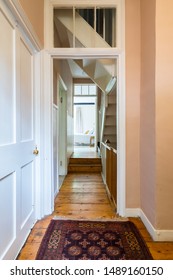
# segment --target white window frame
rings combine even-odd
[[[117,108],[118,112],[118,124],[117,154],[118,158],[117,173],[117,211],[120,216],[125,216],[126,176],[126,128],[126,119],[125,110],[126,106],[125,99],[125,0],[107,0],[103,6],[102,1],[95,0],[89,1],[73,0],[73,6],[83,7],[95,5],[103,7],[115,7],[117,11],[117,47],[108,49],[84,48],[80,49],[66,48],[53,48],[53,11],[55,7],[71,7],[72,5],[71,0],[45,0],[45,45],[46,49],[43,53],[44,65],[44,72],[46,79],[44,79],[44,115],[46,116],[44,119],[44,140],[45,138],[44,146],[45,158],[48,160],[45,162],[46,176],[44,187],[45,192],[44,195],[45,198],[52,198],[48,200],[46,206],[47,214],[52,212],[54,204],[53,189],[52,162],[52,153],[51,149],[52,141],[51,137],[52,133],[52,100],[53,92],[52,83],[53,79],[52,66],[52,62],[54,58],[59,59],[73,59],[92,58],[99,59],[106,58],[117,59],[118,63],[118,68],[117,72],[118,94]],[[50,140],[47,139],[47,135],[50,135]],[[48,184],[52,188],[47,188]]]

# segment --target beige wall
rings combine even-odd
[[[173,38],[172,34],[173,26],[173,17],[172,13],[173,9],[173,0],[156,0],[156,7],[156,145],[157,167],[156,173],[157,175],[157,180],[156,184],[157,188],[157,203],[156,207],[157,215],[157,228],[166,229],[173,229],[173,209],[172,205],[173,193]]]
[[[126,30],[125,36],[126,44],[125,46],[126,50],[126,208],[136,208],[140,207],[140,0],[126,0],[126,10],[125,8],[126,24],[125,26]]]
[[[173,191],[173,127],[172,123],[173,117],[173,79],[172,75],[173,71],[173,35],[172,37],[173,19],[172,13],[173,7],[173,0],[126,0],[126,101],[127,131],[126,143],[127,147],[126,170],[126,189],[127,193],[126,202],[126,207],[130,208],[140,207],[155,229],[161,229],[168,230],[173,229],[173,221],[172,217],[173,213],[172,203]]]
[[[156,196],[155,167],[156,162],[155,155],[156,150],[155,145],[156,145],[155,130],[155,8],[156,0],[141,0],[141,96],[140,119],[141,117],[140,126],[140,167],[141,187],[141,208],[151,223],[155,226],[156,217],[156,205],[155,201]]]
[[[32,25],[42,45],[44,46],[44,0],[19,0],[20,3]]]

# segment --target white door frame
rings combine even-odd
[[[44,113],[44,130],[45,148],[44,150],[47,161],[45,161],[45,168],[46,172],[45,183],[44,187],[46,200],[47,201],[45,206],[46,214],[50,214],[52,212],[54,203],[53,196],[52,159],[53,159],[52,152],[52,141],[51,137],[52,133],[52,109],[53,87],[53,70],[52,61],[54,58],[59,59],[73,59],[92,58],[96,59],[109,58],[116,58],[118,63],[118,106],[117,104],[118,112],[118,128],[117,151],[118,162],[117,169],[117,211],[120,216],[125,216],[125,150],[125,140],[126,136],[125,131],[125,69],[125,62],[124,53],[118,52],[113,49],[81,49],[79,54],[79,50],[71,49],[53,49],[48,51],[44,51],[44,67],[45,75],[46,79],[44,79],[44,98],[45,102]],[[52,186],[48,189],[47,185]],[[49,140],[47,135],[50,135]]]
[[[45,129],[44,128],[45,133],[44,138],[48,135],[52,135],[51,121],[52,115],[51,108],[53,91],[52,86],[53,77],[52,68],[52,62],[53,58],[64,59],[93,58],[97,59],[104,58],[116,58],[118,62],[117,77],[118,75],[118,98],[117,102],[118,120],[117,128],[118,132],[117,147],[117,156],[118,160],[117,171],[117,211],[121,216],[125,216],[126,179],[126,114],[125,110],[126,106],[125,97],[125,0],[107,0],[104,5],[101,0],[88,0],[86,4],[81,0],[74,0],[72,5],[71,0],[45,0],[45,48],[47,49],[44,53],[44,68],[46,80],[44,82],[45,89],[44,96],[47,108],[45,108],[44,114],[46,117],[44,125]],[[70,7],[77,5],[81,7],[91,6],[104,6],[115,7],[117,10],[117,25],[116,29],[117,35],[117,48],[101,49],[88,49],[90,48],[74,49],[70,48],[66,49],[61,48],[57,49],[53,48],[53,11],[54,7],[58,8],[59,6],[64,7]],[[52,186],[51,165],[52,161],[51,146],[52,140],[49,138],[49,143],[45,141],[45,150],[47,162],[45,162],[46,174],[44,187],[45,191],[45,209],[50,213],[53,208],[54,202],[50,190],[48,191],[47,184]],[[52,200],[47,199],[52,197]]]
[[[58,116],[59,123],[58,138],[59,146],[58,144],[59,150],[59,155],[58,164],[59,174],[60,176],[64,176],[67,175],[67,88],[63,80],[59,74],[58,77],[58,90],[59,98],[58,96],[59,104],[59,118]],[[61,103],[60,97],[61,93],[63,99]]]

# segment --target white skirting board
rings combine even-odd
[[[173,230],[161,230],[155,229],[151,223],[148,219],[144,212],[139,208],[126,208],[126,212],[125,210],[126,215],[124,216],[129,217],[140,217],[141,219],[148,231],[154,241],[173,241]]]

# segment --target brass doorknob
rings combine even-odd
[[[39,150],[37,149],[37,145],[34,151],[33,149],[33,154],[36,155],[40,154],[39,153]]]

